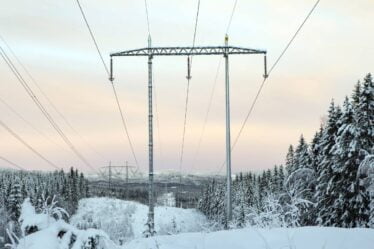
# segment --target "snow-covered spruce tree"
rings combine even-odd
[[[278,186],[279,192],[280,194],[284,193],[285,190],[284,187],[285,176],[284,169],[283,165],[280,165],[279,167]]]
[[[332,149],[336,142],[336,138],[337,132],[340,127],[340,123],[339,121],[341,114],[340,108],[335,106],[334,101],[332,101],[328,112],[328,118],[322,134],[320,142],[321,152],[321,160],[318,165],[317,170],[317,183],[315,197],[316,203],[317,217],[316,221],[318,225],[329,226],[333,226],[336,222],[336,217],[333,205],[334,201],[337,197],[337,192],[332,192],[331,188],[333,187],[334,183],[333,179],[335,178],[333,174],[332,168],[334,161],[334,155]]]
[[[306,143],[303,135],[301,135],[299,141],[298,145],[296,148],[294,155],[294,171],[301,168],[308,168],[310,165],[310,158],[308,144]]]
[[[221,183],[216,180],[212,180],[205,188],[203,196],[199,201],[198,205],[198,209],[207,216],[207,218],[215,222],[217,226],[222,226],[225,222],[225,197],[226,193],[225,184]]]
[[[294,150],[292,145],[290,145],[287,152],[285,166],[287,175],[290,175],[295,169],[294,151]]]
[[[364,79],[359,97],[359,101],[355,108],[355,118],[357,129],[356,135],[358,140],[361,144],[359,146],[369,154],[373,154],[374,140],[374,83],[371,74],[368,74]]]
[[[359,100],[357,106],[356,104],[354,110],[355,128],[356,126],[355,139],[356,143],[351,146],[357,147],[355,148],[360,151],[357,159],[359,164],[363,160],[366,155],[370,154],[374,154],[374,85],[373,80],[371,74],[367,74],[362,83],[361,90],[359,96]],[[356,198],[354,202],[354,209],[358,212],[356,217],[355,226],[367,226],[368,209],[367,205],[368,191],[363,184],[359,184],[362,182],[358,180],[356,187]]]
[[[357,132],[354,120],[354,114],[352,106],[348,98],[346,98],[343,105],[343,113],[341,117],[341,126],[337,134],[337,141],[333,148],[334,156],[334,163],[332,167],[333,171],[333,179],[334,183],[332,189],[332,191],[336,193],[337,198],[333,202],[334,209],[335,225],[345,227],[354,227],[358,217],[355,217],[359,211],[354,208],[358,192],[356,180],[357,172],[359,164],[358,155],[359,157],[359,149],[357,146],[357,142],[355,139],[355,133]],[[365,196],[361,196],[360,199],[365,203]]]
[[[84,174],[82,173],[80,173],[78,187],[79,185],[79,199],[88,197],[86,195],[86,194],[85,187],[86,189],[85,183],[86,185],[86,179],[85,181]]]
[[[20,180],[17,178],[14,182],[11,187],[9,198],[8,209],[8,213],[10,214],[10,218],[11,220],[16,222],[20,216],[21,210],[21,206],[23,199],[22,200],[21,184]]]
[[[258,185],[256,179],[256,175],[253,173],[250,172],[246,174],[243,180],[244,180],[243,189],[244,187],[244,197],[245,203],[244,207],[250,207],[254,206],[258,207],[259,205],[259,196],[257,195],[258,191]]]
[[[247,185],[250,181],[249,180],[245,181],[245,178],[241,172],[233,183],[233,222],[235,227],[245,227],[245,226],[247,222],[246,215],[248,212],[248,197],[251,198],[252,193],[250,192],[251,188]]]
[[[288,188],[291,188],[298,192],[299,196],[297,197],[312,203],[314,201],[313,196],[314,196],[315,188],[316,175],[314,170],[311,165],[311,155],[308,144],[306,143],[303,135],[301,135],[297,146],[294,155],[294,162],[295,164],[294,171],[288,176],[287,181]],[[313,225],[315,220],[315,212],[310,206],[304,205],[299,206],[300,212],[300,224],[305,225]]]
[[[256,187],[257,192],[256,194],[258,197],[258,201],[257,205],[259,210],[261,210],[263,205],[264,195],[265,197],[266,185],[266,174],[264,170],[262,173],[257,175],[256,179],[257,185],[257,189]]]
[[[279,191],[279,183],[280,179],[278,167],[276,164],[273,169],[273,173],[271,179],[271,189],[273,193],[279,193],[280,189]]]
[[[369,194],[370,200],[370,206],[369,204],[370,211],[369,222],[368,226],[371,228],[374,228],[374,155],[367,155],[363,161],[361,162],[358,170],[357,179],[359,182],[360,186],[362,186],[366,189],[367,189]]]
[[[321,142],[323,131],[323,127],[321,126],[319,131],[315,133],[310,145],[310,168],[312,168],[316,173],[318,169],[318,165],[320,164],[321,160],[321,151],[322,153],[321,146]]]
[[[73,168],[71,168],[69,173],[68,175],[67,186],[67,190],[68,202],[67,211],[70,213],[74,213],[78,205],[78,197],[79,199],[78,190],[78,179],[76,171],[75,172]]]
[[[316,184],[316,175],[314,170],[310,168],[299,168],[290,175],[287,179],[285,184],[286,194],[284,195],[284,199],[283,204],[287,206],[291,205],[293,210],[297,210],[297,212],[293,212],[294,217],[296,215],[295,220],[297,217],[297,222],[293,223],[292,220],[287,220],[288,224],[297,224],[305,226],[308,225],[314,225],[315,221],[316,214],[315,210],[311,204],[315,201],[312,194]],[[292,205],[296,205],[295,207]],[[297,200],[297,202],[294,201]]]

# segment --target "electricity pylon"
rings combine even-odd
[[[128,165],[128,163],[126,160],[125,165],[115,166],[111,164],[111,162],[110,161],[108,166],[105,166],[100,168],[104,169],[104,176],[107,169],[108,173],[108,187],[110,191],[112,184],[113,174],[114,172],[114,177],[121,179],[123,179],[123,173],[124,175],[123,169],[125,169],[125,173],[126,189],[126,198],[128,198],[128,193],[129,175],[129,168],[135,168],[137,167]]]
[[[263,54],[265,69],[264,77],[267,77],[266,54],[266,50],[261,50],[230,46],[228,44],[228,37],[226,34],[225,39],[225,46],[204,46],[182,47],[151,47],[151,38],[148,36],[148,46],[149,47],[113,53],[110,54],[110,63],[111,67],[110,72],[110,80],[113,81],[113,57],[118,57],[123,56],[127,57],[132,56],[143,56],[148,57],[148,114],[149,164],[149,203],[148,224],[151,237],[154,233],[154,197],[153,180],[154,176],[153,169],[153,125],[152,92],[152,60],[154,56],[183,56],[212,55],[223,55],[225,59],[225,92],[226,132],[226,171],[227,185],[226,222],[228,223],[232,217],[231,170],[231,148],[230,113],[229,60],[229,55],[258,54]],[[189,73],[188,71],[188,77],[191,77]]]

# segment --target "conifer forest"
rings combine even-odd
[[[327,119],[317,130],[312,140],[308,143],[301,134],[298,144],[289,146],[285,159],[284,164],[276,165],[271,169],[265,170],[261,173],[244,172],[237,175],[233,183],[234,226],[242,227],[248,224],[266,227],[283,226],[287,227],[300,226],[327,226],[351,228],[356,227],[373,227],[374,218],[373,177],[374,131],[374,85],[372,75],[368,74],[363,80],[357,83],[351,95],[346,97],[343,103],[336,103],[332,100],[327,112]],[[208,217],[220,223],[225,223],[225,183],[213,181],[204,189],[198,208]]]

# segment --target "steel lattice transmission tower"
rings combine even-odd
[[[128,161],[126,161],[124,165],[118,165],[120,166],[112,165],[111,161],[110,161],[108,166],[106,166],[100,167],[104,170],[100,171],[99,171],[103,176],[108,175],[108,189],[111,190],[113,182],[113,177],[117,180],[123,180],[123,175],[125,175],[126,193],[126,197],[128,200],[129,194],[129,169],[136,168],[135,166],[128,165]],[[123,172],[123,169],[125,169],[125,172]],[[107,170],[107,174],[106,173]]]
[[[231,220],[232,216],[231,193],[231,160],[230,115],[230,103],[229,70],[229,55],[260,54],[264,54],[264,64],[265,72],[264,77],[267,77],[266,55],[267,51],[263,50],[229,46],[228,43],[228,37],[226,34],[225,39],[225,46],[204,46],[182,47],[151,47],[151,37],[148,38],[148,46],[149,47],[113,53],[110,54],[111,60],[110,80],[113,81],[113,57],[118,57],[122,56],[126,57],[137,56],[143,56],[148,57],[148,123],[149,145],[149,204],[148,223],[150,236],[154,235],[154,196],[153,181],[154,177],[153,164],[153,120],[152,97],[152,60],[154,56],[186,56],[209,55],[223,55],[225,59],[225,88],[226,136],[226,165],[227,191],[226,218],[227,223]]]

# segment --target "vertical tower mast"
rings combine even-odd
[[[231,142],[230,119],[230,97],[229,74],[229,61],[228,54],[229,56],[228,45],[228,35],[226,35],[225,38],[225,50],[224,54],[225,62],[225,91],[226,125],[226,165],[227,191],[226,196],[227,200],[226,207],[226,216],[227,218],[226,223],[227,226],[232,217],[232,205],[231,200],[232,202],[231,191]]]
[[[149,51],[148,60],[148,118],[149,140],[149,194],[149,205],[148,222],[149,236],[153,236],[155,232],[154,225],[154,193],[153,184],[154,180],[153,167],[153,114],[152,103],[153,105],[152,98],[152,62],[153,56],[151,50],[151,38],[152,37],[148,36],[148,47]]]

